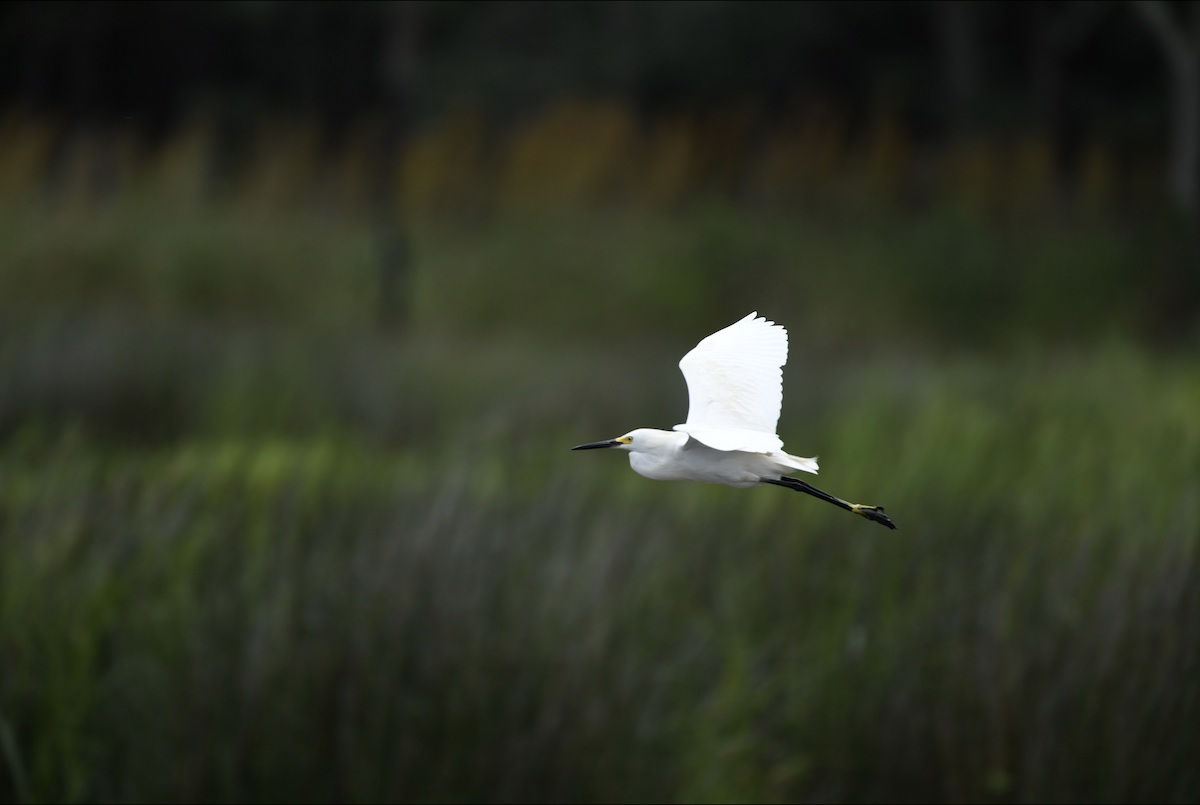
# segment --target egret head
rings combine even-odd
[[[655,452],[661,449],[675,446],[682,439],[686,439],[685,435],[676,433],[646,428],[638,428],[614,439],[586,444],[571,448],[575,450],[609,448],[615,448],[630,452]]]
[[[573,450],[578,450],[608,448],[617,448],[627,450],[631,450],[635,435],[638,431],[633,431],[623,436],[613,439],[584,444],[571,448]]]

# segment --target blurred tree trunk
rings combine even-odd
[[[637,39],[638,30],[636,13],[633,0],[609,0],[604,4],[607,40],[606,54],[614,84],[618,92],[629,98],[637,98],[637,78],[640,73],[640,54]]]
[[[400,158],[411,135],[414,122],[420,54],[419,50],[425,12],[424,3],[419,0],[392,0],[382,7],[383,39],[380,55],[380,68],[384,92],[382,128],[372,196],[373,221],[379,290],[378,322],[385,327],[403,326],[407,317],[411,249],[400,197]]]
[[[1169,5],[1161,0],[1134,0],[1134,9],[1154,36],[1165,59],[1170,77],[1170,128],[1167,171],[1167,183],[1174,200],[1189,217],[1194,227],[1200,184],[1200,2],[1192,0]],[[1181,15],[1171,11],[1179,6]]]
[[[1030,27],[1032,39],[1029,55],[1029,77],[1037,121],[1042,133],[1052,145],[1057,156],[1061,151],[1066,121],[1063,114],[1065,81],[1064,74],[1065,63],[1095,29],[1097,24],[1110,7],[1109,4],[1092,0],[1074,0],[1065,3],[1040,0],[1024,6],[1032,18]]]
[[[1183,217],[1187,232],[1182,255],[1167,262],[1160,293],[1162,314],[1155,327],[1169,335],[1188,329],[1200,309],[1200,148],[1200,1],[1187,0],[1169,5],[1161,0],[1133,0],[1133,8],[1155,38],[1164,57],[1170,77],[1169,104],[1170,123],[1166,183],[1170,194]]]
[[[65,35],[67,60],[65,74],[67,90],[67,108],[75,123],[85,130],[94,129],[106,115],[108,110],[99,91],[107,62],[100,58],[102,45],[110,30],[110,21],[114,8],[104,3],[71,3],[66,6],[69,10],[63,30]]]
[[[952,139],[961,139],[975,127],[981,80],[979,63],[978,6],[971,0],[941,0],[930,5],[941,53],[946,92],[944,114],[946,128]]]
[[[46,113],[50,107],[50,87],[52,52],[52,44],[55,36],[57,20],[39,9],[31,2],[24,2],[16,6],[16,27],[23,32],[19,78],[21,110],[34,118]]]

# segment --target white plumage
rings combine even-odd
[[[767,453],[782,449],[782,440],[775,434],[782,404],[782,366],[786,363],[788,346],[786,329],[752,313],[741,320],[703,339],[679,363],[689,389],[689,409],[686,423],[674,426],[674,430],[687,433],[708,446],[721,451],[738,450]]]
[[[783,444],[776,431],[782,403],[782,366],[786,363],[788,346],[786,329],[753,313],[703,339],[679,362],[689,390],[689,409],[686,422],[669,431],[641,428],[611,440],[580,445],[572,449],[618,448],[629,452],[631,468],[643,476],[657,480],[693,480],[746,488],[768,483],[802,491],[895,529],[881,508],[848,503],[797,479],[783,477],[798,470],[817,474],[817,459],[794,456],[782,451]]]

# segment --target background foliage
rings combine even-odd
[[[71,105],[74,15],[18,3],[0,9],[0,31],[46,32],[23,65],[51,65],[38,109],[10,75],[12,110],[0,123],[0,801],[646,801],[1196,801],[1200,794],[1200,377],[1189,230],[1161,191],[1160,91],[1121,7],[1045,4],[1040,13],[1093,25],[1071,63],[1067,123],[1048,130],[1010,111],[1034,96],[1015,58],[1045,27],[1000,4],[978,6],[992,26],[978,111],[960,125],[936,79],[937,33],[923,5],[803,6],[616,6],[561,3],[542,13],[520,3],[422,7],[422,78],[406,90],[419,111],[389,136],[385,79],[371,69],[383,36],[375,6],[266,3],[96,10],[93,111]],[[682,419],[687,393],[674,364],[698,339],[755,309],[790,329],[781,434],[791,451],[822,458],[821,488],[887,508],[901,529],[893,533],[787,491],[647,482],[615,456],[567,453],[571,445]],[[140,73],[120,103],[101,89],[137,45],[144,13],[208,44],[155,57],[166,84]],[[593,31],[640,31],[622,59]],[[183,64],[209,89],[202,102],[175,71]],[[360,63],[326,46],[360,43]],[[313,53],[306,85],[294,66]],[[904,103],[875,102],[894,85]],[[322,105],[345,86],[345,108]]]

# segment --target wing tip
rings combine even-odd
[[[734,324],[740,324],[748,321],[758,323],[756,322],[761,322],[770,327],[778,327],[786,333],[786,328],[782,325],[764,316],[760,316],[757,311],[753,311]]]

